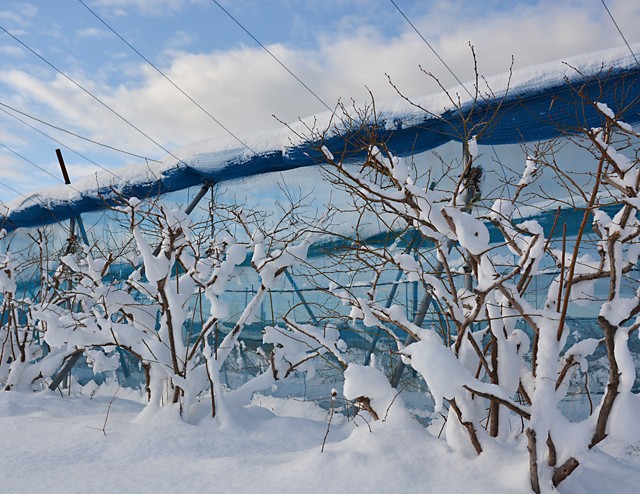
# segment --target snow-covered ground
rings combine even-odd
[[[0,493],[128,493],[219,492],[304,493],[308,492],[391,493],[530,493],[527,451],[490,444],[479,457],[455,453],[412,418],[397,416],[384,422],[366,423],[363,418],[348,419],[341,413],[334,413],[323,452],[323,443],[328,427],[328,413],[314,402],[268,396],[254,397],[253,406],[234,411],[223,421],[206,418],[194,426],[184,422],[170,408],[143,414],[143,398],[137,391],[102,385],[94,396],[87,390],[62,396],[57,391],[29,394],[17,392],[0,392]],[[612,457],[599,450],[581,458],[581,468],[559,487],[561,493],[637,493],[640,482],[640,444],[625,447],[608,440],[603,447]]]

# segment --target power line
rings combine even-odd
[[[29,199],[29,197],[12,187],[6,183],[2,181],[0,181],[0,185],[1,185],[9,189],[15,193],[25,198],[25,199]],[[8,209],[5,204],[5,206],[4,207]]]
[[[0,142],[0,146],[6,149],[28,163],[34,166],[64,185],[70,188],[81,195],[83,193],[70,184],[66,183],[58,177],[48,171],[11,148]],[[39,194],[33,194],[28,196],[15,189],[4,182],[0,182],[0,184],[4,186],[28,200],[34,200],[40,203],[47,212],[51,214],[55,221],[59,221],[46,203],[40,198]]]
[[[399,7],[394,0],[390,0],[390,1],[398,11],[431,50],[440,61],[443,64],[458,83],[467,93],[472,99],[476,99],[460,80],[446,62],[442,58],[415,26]],[[498,163],[501,167],[506,180],[507,175],[501,160],[497,159]],[[498,158],[498,156],[494,146],[492,145],[491,147],[496,158]]]
[[[260,41],[237,19],[216,0],[211,0],[215,4],[232,20],[249,36],[270,56],[316,99],[318,101],[333,115],[343,122],[343,119],[321,98],[306,84],[294,73]],[[279,173],[286,188],[286,180],[281,170]]]
[[[26,162],[39,169],[43,172],[59,182],[64,183],[64,181],[47,170],[24,156],[6,145],[0,142],[0,146],[17,156]]]
[[[77,155],[112,175],[116,178],[124,182],[124,179],[103,166],[70,147],[39,129],[6,110],[4,108],[0,108],[0,112],[1,111],[37,132]]]
[[[297,76],[281,61],[262,43],[229,12],[216,0],[211,0],[215,4],[231,19],[248,35],[268,54],[283,68],[299,83],[311,94],[326,108],[332,113],[335,111],[327,105],[314,91]]]
[[[32,161],[16,151],[8,146],[0,142],[0,146],[6,149],[26,162],[37,168],[54,179],[69,187],[79,193],[82,193],[70,184],[66,184],[63,180],[49,172],[49,171]]]
[[[180,159],[159,143],[152,138],[147,134],[128,120],[123,116],[95,95],[42,56],[14,35],[7,31],[4,27],[0,26],[0,29],[33,54],[85,93],[124,122],[175,159],[179,162],[187,165],[184,161]]]
[[[123,154],[153,162],[161,163],[161,161],[157,160],[133,153],[99,142],[55,125],[17,109],[0,101],[0,106],[11,110],[30,119],[38,122],[49,127],[88,142]]]
[[[609,16],[613,22],[618,31],[637,64],[640,68],[640,63],[636,57],[628,42],[612,14],[605,2],[605,0],[601,0],[601,1]]]
[[[218,125],[249,151],[256,155],[256,152],[252,149],[235,134],[198,103],[159,68],[146,57],[130,43],[105,21],[82,0],[78,0],[88,11],[132,50],[145,61],[170,83],[181,93],[209,117]]]
[[[467,93],[473,100],[474,97],[472,94],[460,80],[449,66],[440,56],[437,52],[421,33],[405,14],[396,3],[394,0],[389,0],[393,5],[423,41],[435,55],[439,60],[443,64],[458,83]]]

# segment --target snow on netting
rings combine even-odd
[[[396,156],[408,156],[430,150],[450,141],[461,141],[462,121],[466,119],[470,127],[491,117],[491,128],[484,133],[480,145],[496,145],[546,140],[582,128],[598,127],[603,123],[603,116],[590,102],[598,100],[632,124],[640,121],[640,70],[634,58],[625,51],[617,49],[575,57],[565,62],[549,63],[491,78],[487,87],[480,88],[479,98],[474,102],[463,88],[454,88],[450,93],[461,98],[460,108],[454,108],[446,96],[440,95],[413,99],[415,106],[403,100],[377,102],[377,122],[361,122],[362,128],[347,133],[341,126],[340,117],[327,112],[279,129],[241,135],[254,154],[230,137],[203,141],[178,150],[158,165],[138,164],[118,170],[117,175],[123,180],[114,180],[113,174],[103,173],[75,182],[73,190],[63,186],[51,187],[9,204],[7,211],[0,215],[0,226],[8,231],[53,223],[87,212],[101,210],[113,201],[114,191],[125,197],[147,197],[197,186],[209,180],[217,183],[274,172],[318,165],[323,160],[316,141],[302,138],[309,126],[321,132],[332,122],[333,128],[324,141],[326,148],[339,151],[340,158],[355,160],[363,156],[362,150],[353,146],[354,134],[374,131]],[[580,89],[586,98],[577,97],[576,89]]]

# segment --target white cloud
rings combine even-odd
[[[0,147],[0,168],[2,171],[0,174],[0,180],[6,181],[11,180],[19,180],[25,177],[25,172],[23,164],[19,163],[19,158],[13,155],[3,147]]]
[[[102,38],[110,36],[111,34],[108,30],[102,29],[92,27],[92,28],[81,29],[77,31],[77,36],[80,38]]]
[[[186,31],[177,31],[173,33],[171,38],[166,45],[165,51],[166,50],[168,54],[172,51],[177,51],[184,50],[190,46],[193,42],[195,38],[194,34]]]
[[[15,46],[3,45],[5,46],[0,46],[0,55],[16,58],[24,58],[26,54],[22,48]]]
[[[203,3],[204,0],[96,0],[92,3],[97,7],[110,8],[115,15],[127,15],[127,9],[133,9],[144,15],[153,16],[163,16],[170,15],[194,4]]]
[[[32,4],[28,3],[21,3],[16,10],[0,10],[0,20],[4,21],[8,21],[18,26],[25,27],[29,25],[31,21],[38,13],[38,8]]]

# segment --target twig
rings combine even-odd
[[[321,449],[321,453],[324,452],[326,441],[329,434],[331,423],[334,413],[334,407],[333,407],[335,399],[337,395],[337,391],[334,389],[332,389],[331,394],[330,406],[329,415],[326,432],[325,433]]]
[[[120,385],[119,385],[109,403],[108,407],[103,426],[102,431],[105,436],[106,436],[106,429],[107,423],[109,416],[110,410],[112,405],[115,400],[117,395],[120,388]]]
[[[409,384],[408,382],[403,385],[401,389],[400,389],[395,393],[393,398],[387,408],[385,412],[385,414],[382,420],[382,422],[386,422],[390,409],[394,403],[396,399],[400,394],[408,385]]]

